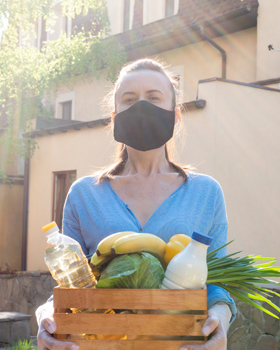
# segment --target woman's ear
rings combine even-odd
[[[111,116],[113,123],[115,119],[115,115],[116,113],[115,112],[111,112]]]
[[[179,120],[181,116],[181,113],[179,108],[175,108],[175,122],[176,124]]]

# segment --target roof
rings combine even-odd
[[[210,37],[216,37],[239,31],[257,26],[257,10],[259,5],[258,0],[180,0],[178,14],[164,19],[147,24],[143,26],[138,26],[128,31],[115,35],[120,44],[125,48],[129,60],[135,59],[173,49],[203,40],[199,30],[203,26],[206,34]]]
[[[275,88],[268,87],[258,84],[258,82],[254,83],[246,83],[238,81],[233,80],[214,77],[215,78],[211,78],[199,80],[199,84],[215,82],[216,81],[243,86],[259,89],[270,91],[274,91],[275,92],[280,93],[280,90]]]

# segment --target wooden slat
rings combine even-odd
[[[74,342],[80,346],[80,350],[91,350],[95,349],[102,350],[158,350],[179,350],[181,346],[190,344],[194,345],[199,344],[204,344],[206,341],[186,341],[182,340],[174,341],[159,341],[137,340],[78,340]]]
[[[157,315],[153,314],[149,315],[127,314],[87,314],[54,314],[54,318],[57,325],[57,334],[77,334],[81,333],[92,334],[122,334],[133,335],[137,334],[144,335],[159,335],[202,336],[201,328],[208,315]]]
[[[54,288],[54,308],[78,308],[117,309],[150,309],[161,310],[165,309],[174,310],[207,310],[207,290],[173,290],[151,289],[99,289],[95,288],[91,289],[72,289]]]

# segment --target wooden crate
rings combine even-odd
[[[207,317],[207,290],[172,290],[150,289],[72,289],[54,288],[54,305],[55,311],[54,318],[58,327],[55,335],[57,339],[70,339],[78,344],[81,350],[97,349],[102,350],[153,350],[157,349],[166,350],[179,350],[182,345],[193,344],[203,344],[208,339],[201,334],[202,326]],[[177,314],[173,315],[167,314],[163,311],[159,314],[105,314],[75,313],[67,312],[67,308],[82,308],[148,310],[188,310],[190,314]],[[87,334],[124,334],[128,336],[127,340],[107,339],[81,339],[82,333]],[[161,335],[170,336],[172,340],[152,340],[134,339],[135,335]],[[183,340],[173,340],[172,336],[188,336]]]

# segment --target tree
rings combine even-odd
[[[78,76],[82,76],[86,79],[98,78],[102,68],[106,68],[107,74],[107,79],[113,81],[118,70],[125,60],[125,53],[114,37],[109,35],[109,22],[106,5],[106,0],[67,0],[55,1],[60,4],[62,13],[66,18],[71,16],[73,22],[77,24],[69,38],[64,32],[56,41],[45,41],[40,49],[33,45],[37,34],[35,28],[39,17],[45,25],[45,31],[51,35],[54,31],[54,26],[56,19],[54,11],[53,0],[1,0],[0,7],[0,28],[3,28],[0,51],[0,108],[2,124],[5,120],[5,130],[0,131],[0,138],[2,153],[2,159],[0,169],[0,176],[5,174],[5,162],[19,157],[27,158],[32,156],[36,148],[36,143],[34,139],[26,137],[22,139],[21,134],[30,130],[30,119],[36,116],[50,117],[50,112],[43,106],[42,101],[48,100],[51,95],[55,94],[60,86],[73,84]],[[85,15],[89,21],[84,26],[82,19]],[[3,162],[3,151],[5,160]]]

